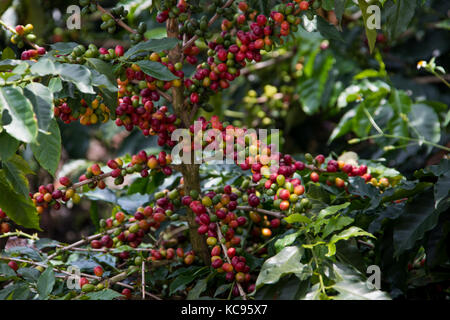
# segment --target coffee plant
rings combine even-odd
[[[373,1],[386,14],[384,34],[368,27],[367,1],[302,1],[164,0],[138,3],[79,0],[83,23],[98,22],[103,41],[89,37],[75,39],[74,33],[55,27],[50,45],[41,36],[47,32],[29,24],[12,26],[0,19],[8,38],[0,63],[0,221],[0,299],[110,300],[115,299],[304,299],[309,300],[356,299],[379,300],[420,296],[413,288],[422,288],[430,298],[449,299],[449,172],[447,128],[450,119],[447,104],[419,98],[394,85],[383,60],[383,52],[406,31],[422,1],[409,7],[403,0]],[[267,137],[255,137],[253,128],[296,130],[298,119],[309,119],[320,112],[339,118],[327,140],[331,144],[345,137],[349,145],[324,152],[288,152],[294,143],[273,130]],[[83,137],[93,130],[105,141],[116,134],[155,142],[148,148],[137,148],[130,143],[126,153],[106,159],[62,166],[60,158],[67,159],[67,139],[73,150],[82,148]],[[93,225],[76,241],[68,242],[44,237],[43,221],[62,215],[73,215],[87,203]],[[354,58],[330,51],[344,39],[340,30],[343,23],[365,25],[363,51]],[[395,151],[400,162],[424,154],[438,157],[434,164],[403,173],[382,160],[391,157]],[[374,61],[342,85],[331,68],[350,69],[371,53]],[[449,89],[445,69],[434,58],[416,65]],[[296,142],[304,144],[311,137],[299,136]],[[77,134],[67,134],[66,128],[78,128]],[[240,89],[242,100],[231,98]],[[351,17],[362,11],[361,22]],[[362,152],[347,151],[357,144]],[[54,3],[45,6],[63,7],[58,1]],[[30,178],[40,168],[38,179]]]

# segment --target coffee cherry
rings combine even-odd
[[[89,280],[87,278],[83,277],[81,277],[79,281],[80,286],[82,289],[84,285],[89,284]]]
[[[62,185],[67,187],[71,185],[71,182],[69,178],[65,177],[61,177],[59,180],[59,181]]]
[[[315,182],[315,183],[319,181],[319,174],[315,173],[317,172],[312,172],[310,175],[310,177],[311,181]]]
[[[122,294],[125,298],[126,299],[130,299],[132,295],[131,290],[127,288],[124,288],[121,293],[122,293]]]
[[[94,274],[99,277],[103,277],[102,276],[104,272],[102,267],[100,266],[96,266],[93,271],[94,271]]]
[[[18,269],[18,266],[16,262],[14,261],[9,261],[8,264],[9,267],[15,271],[19,270]]]
[[[300,11],[301,10],[303,11],[308,10],[309,6],[309,2],[307,1],[301,1],[299,4]]]

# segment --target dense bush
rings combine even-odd
[[[371,1],[381,9],[382,33],[367,27],[371,16],[366,1],[206,1],[194,0],[136,1],[79,1],[82,15],[81,31],[66,29],[68,1],[33,1],[34,7],[8,1],[0,6],[1,24],[6,32],[0,65],[0,208],[2,251],[0,257],[0,299],[358,299],[425,298],[448,299],[449,164],[448,159],[449,85],[444,66],[448,63],[448,17],[441,14],[450,8],[444,1]],[[195,152],[204,150],[204,157],[232,155],[226,165],[210,159],[194,164]],[[243,136],[255,128],[270,129],[267,139]],[[180,146],[177,131],[184,128],[189,142]],[[380,288],[366,279],[374,272],[381,277]],[[179,162],[177,149],[187,161]]]

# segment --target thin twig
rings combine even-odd
[[[141,267],[141,280],[142,300],[146,299],[145,298],[145,262],[143,259]]]
[[[283,218],[287,216],[283,214],[283,213],[275,211],[271,211],[259,208],[255,208],[250,206],[237,206],[236,208],[237,210],[250,211],[256,211],[256,212],[272,216],[282,219]]]

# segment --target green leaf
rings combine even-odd
[[[404,252],[414,247],[417,241],[418,241],[424,237],[425,233],[432,229],[437,224],[441,211],[434,209],[434,198],[431,188],[429,191],[421,194],[406,205],[402,214],[394,227],[393,241],[394,249],[394,255],[398,257]]]
[[[141,69],[144,73],[155,78],[159,80],[169,81],[177,79],[177,77],[173,74],[170,71],[167,67],[162,64],[158,62],[147,60],[142,60],[135,63],[141,68]]]
[[[182,274],[175,278],[175,279],[170,285],[170,291],[169,295],[171,295],[171,294],[181,290],[184,290],[188,284],[192,282],[195,278],[192,274]]]
[[[105,289],[100,291],[87,293],[85,296],[89,297],[91,301],[92,300],[112,300],[116,298],[122,297],[123,295],[113,290],[109,289]]]
[[[11,59],[15,59],[16,57],[15,53],[14,52],[10,47],[6,47],[2,52],[1,60]]]
[[[336,251],[336,249],[335,245],[338,241],[343,240],[347,240],[354,237],[365,236],[375,238],[373,235],[365,231],[358,227],[354,226],[353,226],[349,228],[339,233],[340,234],[333,235],[328,244],[328,253],[325,255],[329,257],[335,255]]]
[[[55,63],[51,60],[47,58],[43,58],[39,60],[30,68],[31,73],[41,76],[56,74],[57,72]]]
[[[40,131],[36,143],[31,144],[31,148],[35,157],[41,166],[54,176],[58,166],[61,154],[61,137],[57,121],[53,119],[48,129],[50,133],[48,135],[41,132]]]
[[[52,78],[49,83],[48,87],[51,92],[54,93],[60,92],[63,88],[61,79],[59,77],[57,78]]]
[[[317,16],[317,28],[318,30],[325,38],[338,41],[345,42],[341,34],[336,28],[335,26],[329,23],[323,18],[321,16]]]
[[[371,54],[372,53],[374,49],[376,41],[377,33],[376,29],[369,29],[368,26],[368,21],[371,16],[368,12],[367,10],[369,6],[369,4],[364,0],[358,0],[358,3],[362,13],[366,34],[368,41]]]
[[[47,298],[52,291],[55,283],[55,275],[51,267],[48,267],[41,275],[38,280],[37,284],[37,288],[39,295],[39,297],[43,300]]]
[[[92,76],[92,85],[99,88],[103,91],[105,89],[109,91],[110,92],[116,92],[118,91],[117,86],[112,82],[110,80],[105,74],[99,73],[99,72],[95,70],[91,70]]]
[[[293,214],[283,219],[287,222],[291,224],[294,223],[298,222],[301,223],[311,223],[311,220],[307,217],[304,215],[296,213],[297,214]]]
[[[438,116],[432,108],[427,105],[421,103],[412,105],[411,111],[408,115],[410,120],[410,125],[416,129],[423,138],[427,140],[435,143],[439,142],[441,137],[439,120]]]
[[[300,235],[301,231],[297,231],[277,240],[274,245],[277,253],[278,252],[280,251],[284,248],[294,243],[298,236]]]
[[[395,2],[391,1],[386,4],[383,11],[386,16],[386,26],[388,37],[392,40],[394,40],[402,34],[408,28],[409,24],[414,16],[415,11],[417,2],[408,0],[396,0]]]
[[[306,275],[306,265],[302,264],[300,260],[303,254],[303,250],[301,248],[294,246],[289,246],[291,247],[286,247],[276,255],[266,260],[263,265],[257,279],[256,284],[256,290],[266,284],[271,284],[275,283],[283,276],[289,274],[294,274],[298,276],[303,281]]]
[[[36,282],[41,274],[40,271],[34,268],[24,267],[26,268],[21,268],[17,270],[17,273],[23,277],[26,280],[30,282]]]
[[[216,297],[221,294],[231,289],[232,284],[231,283],[229,284],[225,284],[218,287],[214,294],[214,297]]]
[[[8,215],[14,222],[27,228],[42,230],[39,227],[39,218],[36,209],[29,196],[23,196],[16,193],[10,186],[6,181],[6,177],[4,171],[0,169],[0,206]]]
[[[59,55],[63,55],[70,54],[73,50],[73,49],[79,45],[78,43],[72,42],[58,42],[49,46],[51,47],[51,48],[53,52],[52,53]]]
[[[257,300],[298,300],[304,298],[309,288],[310,284],[309,279],[305,280],[299,280],[296,276],[292,274],[284,277],[274,284],[266,285],[254,293],[254,298]]]
[[[16,152],[18,147],[19,147],[20,143],[19,141],[15,139],[7,133],[3,131],[3,132],[0,133],[0,158],[3,162],[11,158]]]
[[[9,134],[18,140],[28,143],[32,142],[37,136],[38,130],[38,126],[31,102],[24,96],[21,88],[17,87],[12,87],[0,87],[0,112],[7,110],[9,115],[11,118],[11,123],[2,126]]]
[[[37,261],[39,262],[43,260],[43,258],[39,251],[34,248],[25,246],[14,246],[16,247],[11,247],[5,250],[5,253],[10,256],[17,255],[17,254],[23,256],[30,258],[32,260]]]
[[[365,183],[365,180],[360,177],[351,177],[349,180],[349,185],[348,192],[352,194],[360,196],[362,201],[367,201],[367,209],[374,209],[379,205],[381,200],[381,196],[379,191],[376,187],[371,184]]]
[[[95,58],[87,58],[86,61],[88,65],[90,65],[101,74],[105,75],[108,79],[110,83],[114,84],[116,80],[116,78],[113,71],[112,65],[99,59]]]
[[[327,222],[324,229],[323,230],[322,237],[325,238],[332,233],[336,231],[338,231],[350,224],[354,221],[354,219],[349,217],[344,216],[340,216],[338,217],[331,217]]]
[[[206,278],[198,281],[194,287],[189,291],[187,298],[187,300],[197,300],[200,296],[200,294],[206,290],[207,286],[208,278]]]
[[[39,129],[43,131],[47,131],[51,121],[54,117],[53,104],[53,94],[48,87],[44,86],[39,83],[33,82],[24,87],[24,94],[29,100],[32,103],[34,111],[37,117]]]
[[[29,186],[28,181],[26,177],[27,174],[33,174],[33,172],[30,168],[28,164],[20,155],[15,155],[8,160],[3,162],[4,172],[12,187],[26,197],[28,196],[29,192]]]
[[[334,274],[336,275],[337,280],[335,284],[333,285],[333,289],[339,292],[339,294],[333,298],[336,300],[391,300],[387,293],[378,290],[365,280],[361,274],[352,268],[346,266],[341,264],[334,264],[333,267]]]
[[[348,0],[334,0],[335,11],[336,17],[337,18],[339,22],[339,26],[341,25],[342,21],[342,17],[345,10],[346,5]]]
[[[10,268],[7,264],[7,263],[0,262],[0,279],[7,279],[11,277],[15,277],[16,275],[16,274],[13,269]]]
[[[347,202],[340,205],[330,206],[324,209],[323,209],[319,212],[318,219],[322,219],[330,215],[332,215],[343,209],[347,208],[350,204],[350,202]]]
[[[352,130],[352,121],[351,121],[356,114],[356,110],[355,109],[351,109],[343,115],[340,121],[333,131],[329,138],[328,143],[329,144],[335,139],[340,137],[349,132]]]
[[[27,283],[25,282],[21,282],[16,284],[19,286],[15,289],[11,298],[11,300],[26,300],[30,297],[31,293],[31,291]]]
[[[97,201],[96,203],[95,201],[91,203],[90,212],[91,221],[92,221],[97,231],[100,229],[100,225],[99,221],[100,221]]]
[[[91,85],[91,77],[92,75],[89,69],[82,65],[70,64],[65,63],[63,64],[59,64],[56,66],[57,72],[60,76],[62,80],[72,82],[81,92],[89,94],[96,94]]]
[[[150,52],[160,52],[164,50],[168,50],[175,47],[179,41],[175,38],[165,38],[161,39],[152,39],[142,42],[132,47],[124,53],[124,59],[128,59],[132,56],[138,53],[143,52],[149,53]]]

